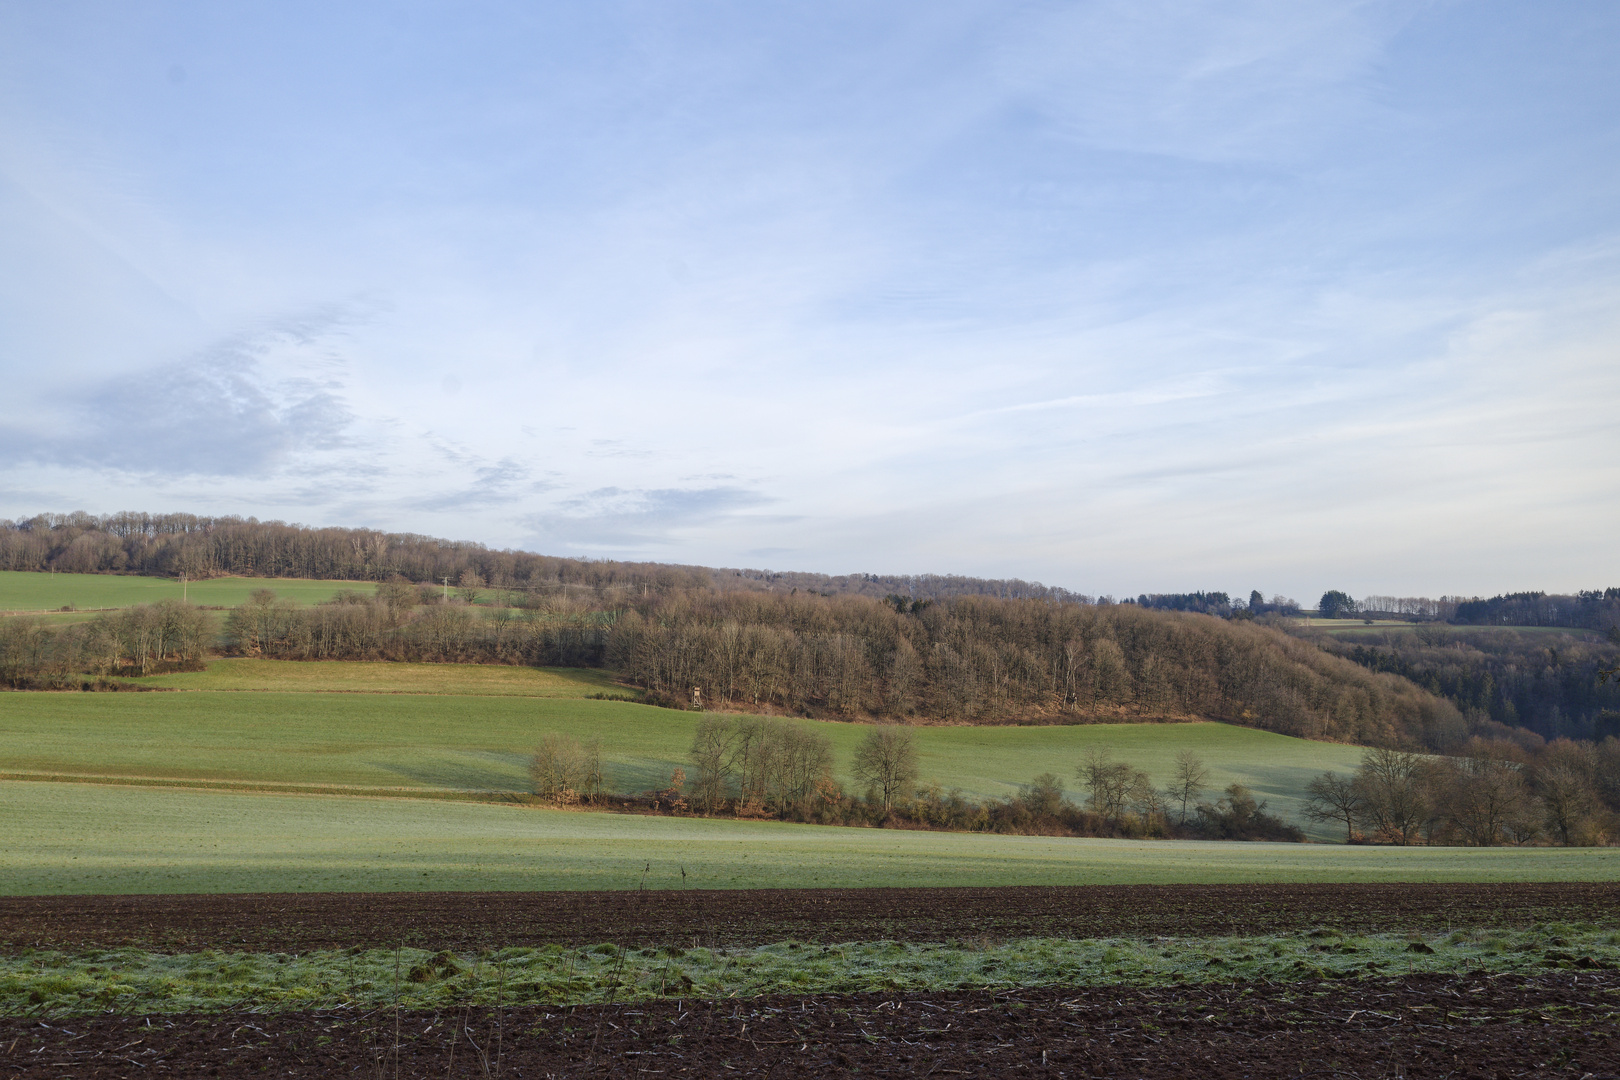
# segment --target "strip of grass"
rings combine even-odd
[[[160,601],[188,599],[191,603],[208,606],[234,606],[245,602],[254,590],[267,587],[277,594],[301,604],[315,604],[329,599],[348,588],[369,595],[375,590],[375,582],[279,578],[227,577],[181,583],[178,579],[138,576],[0,571],[0,611],[50,611],[69,605],[79,608],[117,608]]]
[[[1321,631],[1337,636],[1382,636],[1392,633],[1408,633],[1421,630],[1430,633],[1453,634],[1469,634],[1503,632],[1544,636],[1570,636],[1578,638],[1591,635],[1594,631],[1577,628],[1549,626],[1509,626],[1437,623],[1416,623],[1401,621],[1378,621],[1368,624],[1360,620],[1340,620],[1310,619],[1303,622],[1311,630]]]
[[[527,789],[527,762],[543,733],[554,731],[602,742],[608,789],[631,794],[667,785],[674,767],[684,767],[698,715],[623,702],[491,696],[478,698],[380,693],[247,693],[221,692],[151,694],[23,693],[6,695],[0,715],[0,759],[11,772],[381,787],[416,787],[517,792]],[[1102,745],[1167,784],[1178,749],[1193,749],[1210,765],[1213,792],[1235,781],[1250,785],[1283,816],[1295,816],[1308,781],[1322,770],[1353,771],[1362,751],[1357,747],[1307,741],[1230,725],[1196,723],[1017,727],[933,727],[917,729],[922,778],[977,798],[1006,796],[1043,771],[1072,777],[1073,767],[1090,747]],[[356,668],[351,686],[389,677],[386,669],[426,669],[425,679],[462,680],[461,686],[499,684],[563,689],[571,674],[429,665],[307,665],[312,682]],[[834,744],[836,775],[855,788],[848,771],[857,745],[870,729],[860,724],[813,722]],[[225,671],[248,672],[243,678],[304,679],[300,663],[270,668],[231,664]],[[1318,825],[1316,836],[1333,840],[1334,829]],[[575,685],[589,686],[595,673],[581,673]],[[164,677],[167,685],[183,685],[188,676]]]
[[[751,888],[1289,882],[1608,881],[1620,878],[1620,848],[1391,848],[1285,844],[1113,840],[923,832],[560,811],[483,803],[131,789],[40,782],[0,784],[0,816],[7,840],[0,848],[0,895],[63,894],[541,890]]]
[[[418,950],[317,951],[296,955],[212,951],[171,956],[130,949],[73,954],[38,950],[0,959],[0,1013],[52,1017],[113,1011],[127,1014],[391,1006],[425,1009],[497,1004],[562,1006],[675,997],[729,998],[778,993],[919,992],[1075,985],[1171,986],[1216,982],[1279,982],[1417,973],[1533,974],[1566,968],[1620,966],[1620,933],[1588,927],[1544,926],[1527,930],[1467,931],[1425,940],[1399,935],[1344,937],[1332,931],[1260,937],[1079,940],[1020,939],[998,944],[866,942],[821,945],[789,942],[744,949],[663,947],[627,949],[608,942],[587,948],[508,948],[469,956]]]
[[[445,664],[345,661],[287,661],[250,658],[229,658],[210,661],[204,671],[151,676],[138,680],[142,684],[177,690],[296,693],[330,693],[423,694],[453,696],[503,696],[580,699],[599,692],[639,697],[639,691],[616,684],[611,673],[600,669],[531,667],[485,664]]]

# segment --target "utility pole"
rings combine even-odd
[[[443,598],[446,603],[448,600],[448,578],[447,576],[442,579],[444,584]]]

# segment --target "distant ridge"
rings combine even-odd
[[[673,588],[814,592],[828,595],[903,596],[913,600],[969,596],[1093,603],[1093,596],[1018,579],[987,579],[958,575],[826,574],[561,557],[508,549],[490,549],[483,544],[361,528],[313,527],[248,517],[126,512],[100,516],[76,512],[0,521],[0,570],[136,574],[201,578],[227,575],[380,581],[398,576],[414,582],[457,580],[470,573],[491,587],[524,590],[555,590],[572,586],[594,589],[666,590]]]

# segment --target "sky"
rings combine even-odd
[[[1312,600],[1324,590],[1430,596],[1620,585],[1620,6],[1610,0],[894,2],[139,2],[0,0],[0,518],[50,511],[178,511],[417,532],[564,555],[814,571],[1016,576],[1094,594],[1257,589]]]

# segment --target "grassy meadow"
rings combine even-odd
[[[384,789],[525,792],[528,760],[543,734],[555,731],[602,742],[608,789],[627,794],[667,786],[673,768],[685,766],[698,715],[621,701],[585,699],[588,693],[621,692],[602,672],[493,666],[217,660],[205,671],[146,679],[179,692],[136,694],[33,693],[8,695],[0,712],[0,773],[237,782],[242,784],[351,786]],[[1325,770],[1353,771],[1362,750],[1215,723],[1010,727],[941,726],[917,728],[922,780],[978,798],[1009,795],[1040,772],[1056,772],[1077,789],[1073,768],[1087,749],[1101,745],[1167,784],[1177,750],[1191,748],[1210,765],[1212,790],[1237,781],[1249,785],[1285,817],[1296,817],[1309,778]],[[866,725],[807,720],[833,742],[839,778],[853,787],[848,768]]]
[[[0,852],[0,895],[37,894],[449,890],[540,890],[799,887],[1050,885],[1196,882],[1613,880],[1620,875],[1620,848],[1409,848],[1181,841],[1131,841],[865,829],[697,818],[665,818],[426,800],[226,793],[36,782],[0,784],[0,818],[7,830]]]
[[[185,598],[195,605],[228,607],[244,603],[255,589],[268,588],[276,594],[302,604],[322,603],[348,588],[371,595],[376,583],[306,579],[227,577],[182,583],[177,579],[138,576],[0,571],[0,612],[55,612],[62,608],[107,609]]]
[[[1592,631],[1575,628],[1551,626],[1512,626],[1453,624],[1438,622],[1415,623],[1403,620],[1375,620],[1370,623],[1360,619],[1338,619],[1307,618],[1296,621],[1302,626],[1339,637],[1383,639],[1387,635],[1421,631],[1427,634],[1476,634],[1482,632],[1505,632],[1549,637],[1566,636],[1580,638],[1594,636]]]
[[[599,669],[565,668],[533,668],[508,665],[444,664],[347,661],[294,662],[230,657],[209,662],[205,671],[145,677],[141,684],[178,690],[301,693],[354,693],[581,698],[598,692],[637,697],[640,691],[616,684],[610,672]]]

